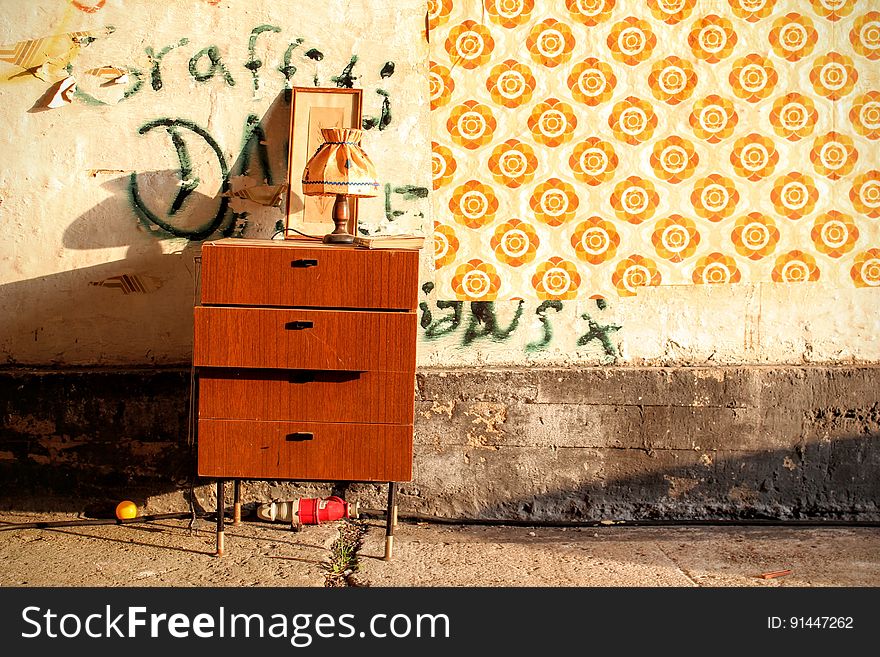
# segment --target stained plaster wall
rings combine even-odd
[[[224,189],[286,180],[288,101],[283,91],[291,86],[334,85],[356,54],[351,83],[364,89],[364,115],[378,124],[364,138],[386,184],[383,197],[362,201],[362,216],[368,230],[406,230],[423,228],[438,216],[424,194],[431,186],[428,160],[431,135],[426,75],[428,54],[422,2],[403,2],[379,8],[371,2],[335,2],[320,10],[306,3],[196,1],[182,6],[125,0],[88,3],[63,0],[21,3],[2,0],[0,110],[7,128],[0,137],[7,165],[0,174],[0,221],[6,237],[2,244],[0,356],[9,364],[70,366],[186,363],[191,353],[191,309],[194,299],[195,255],[205,232],[270,238],[284,211],[221,197]],[[419,365],[437,367],[498,365],[832,363],[880,361],[878,289],[821,284],[781,285],[772,283],[644,288],[634,297],[598,301],[583,295],[574,301],[450,301],[436,297],[430,246],[423,257]],[[52,86],[70,73],[78,83],[71,104],[44,111]],[[128,74],[128,83],[117,85],[89,72],[101,66],[117,67]],[[82,31],[77,44],[63,36],[14,48],[17,44]],[[189,192],[176,211],[171,208],[183,188]]]
[[[0,1],[0,112],[5,127],[0,142],[6,164],[0,173],[0,222],[6,235],[0,250],[0,357],[9,364],[70,366],[184,363],[191,357],[193,305],[200,243],[207,235],[270,238],[285,217],[284,210],[222,195],[255,184],[278,184],[286,182],[291,86],[355,86],[363,89],[364,145],[381,174],[384,196],[360,201],[361,225],[368,230],[417,231],[428,218],[430,181],[424,7],[418,0],[390,4],[342,0],[321,3],[250,1],[166,3],[130,0],[12,2]],[[52,110],[45,105],[66,77],[77,80],[70,102]],[[125,74],[119,85],[111,78]]]
[[[288,86],[334,85],[356,54],[352,83],[364,89],[364,114],[374,125],[364,140],[382,175],[385,194],[360,206],[369,230],[415,230],[438,218],[431,205],[430,124],[423,2],[262,2],[151,3],[137,0],[0,2],[0,114],[7,129],[0,135],[0,222],[5,238],[0,245],[0,357],[13,367],[5,375],[4,435],[0,463],[17,482],[80,493],[90,486],[109,497],[141,481],[154,509],[164,508],[157,491],[172,490],[168,508],[184,508],[193,456],[185,440],[195,260],[205,232],[270,238],[283,211],[223,199],[223,189],[286,180]],[[783,433],[730,411],[727,389],[700,414],[687,409],[705,406],[705,380],[752,382],[761,418],[766,390],[759,367],[716,369],[716,365],[880,363],[878,290],[764,283],[650,288],[626,299],[455,301],[436,297],[431,247],[423,253],[419,351],[420,376],[416,431],[416,478],[401,491],[406,505],[426,513],[484,515],[547,518],[595,517],[611,512],[580,492],[536,504],[543,491],[572,489],[572,480],[602,489],[608,480],[623,482],[612,512],[635,515],[667,503],[669,515],[715,514],[705,500],[731,500],[794,468],[804,444],[818,444],[815,462],[831,473],[829,438],[861,436],[851,460],[870,465],[876,457],[876,368],[839,375],[847,395],[825,393],[827,382],[803,385],[804,372],[784,370],[794,389],[812,391]],[[713,426],[719,442],[694,445],[729,452],[730,463],[740,464],[742,453],[758,454],[767,467],[756,474],[735,464],[716,477],[710,470],[678,471],[679,437],[697,433]],[[506,375],[449,375],[449,368],[548,367],[535,375],[551,397],[532,395],[536,382]],[[70,73],[78,83],[71,102],[53,110],[42,110],[51,88]],[[671,395],[670,370],[638,369],[644,366],[695,366],[695,384]],[[851,490],[847,478],[812,475],[809,491]],[[814,513],[859,512],[870,491]],[[120,67],[129,79],[119,86],[88,72],[99,67]],[[678,495],[682,476],[687,487],[710,476],[705,499]],[[552,397],[567,380],[554,366],[576,366],[580,374],[561,398]],[[676,414],[676,423],[648,421],[652,405]],[[296,490],[254,489],[249,500],[297,494]],[[803,511],[802,483],[792,483],[791,513]],[[655,436],[652,443],[619,445],[622,436]],[[833,430],[813,429],[812,417],[832,418]],[[16,366],[44,366],[62,372],[32,374]],[[622,414],[633,419],[625,432],[612,419]],[[760,504],[780,504],[771,486]],[[773,453],[777,432],[791,441]],[[108,366],[99,373],[73,371],[91,365]],[[77,39],[39,39],[81,31]],[[833,423],[855,417],[852,431]],[[11,63],[26,55],[30,70]],[[866,381],[850,390],[853,375]],[[212,491],[199,489],[208,506]],[[378,504],[384,490],[370,492]],[[553,460],[564,455],[567,470]]]

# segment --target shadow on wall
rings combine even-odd
[[[110,196],[73,221],[64,231],[63,247],[75,251],[126,247],[125,259],[83,267],[0,286],[0,296],[10,311],[5,347],[8,363],[46,365],[184,363],[190,354],[196,268],[193,258],[200,253],[200,240],[242,234],[271,237],[282,211],[224,195],[237,186],[286,183],[290,103],[286,92],[280,93],[262,119],[254,115],[248,116],[239,153],[231,165],[213,136],[186,120],[160,119],[146,123],[132,140],[147,140],[131,147],[155,149],[155,161],[168,164],[166,169],[136,172],[112,179],[101,185]],[[163,246],[162,241],[177,238],[177,245]]]
[[[874,408],[869,418],[862,418],[862,428],[821,441],[797,445],[792,448],[745,452],[672,450],[541,448],[542,473],[529,471],[504,449],[461,448],[466,461],[480,464],[459,478],[459,483],[433,481],[433,475],[449,465],[438,465],[438,460],[448,458],[423,445],[414,455],[418,470],[415,482],[401,486],[401,513],[412,512],[454,518],[501,519],[519,521],[564,521],[714,519],[796,519],[880,521],[880,409]],[[543,473],[555,483],[582,477],[591,480],[568,488],[558,486],[548,491]],[[432,481],[419,481],[422,474]]]

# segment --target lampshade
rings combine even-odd
[[[379,195],[379,184],[374,166],[360,145],[363,132],[357,129],[337,128],[322,128],[321,133],[325,141],[307,163],[302,178],[302,190],[304,195],[313,196],[340,195],[362,197],[371,197]]]

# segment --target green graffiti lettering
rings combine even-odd
[[[411,185],[406,185],[398,187],[393,187],[389,184],[384,185],[384,204],[386,220],[393,221],[398,217],[406,213],[404,211],[392,209],[392,192],[396,194],[401,194],[406,201],[411,201],[423,198],[427,198],[429,192],[429,188]]]
[[[192,57],[189,62],[189,73],[197,82],[206,82],[215,76],[218,71],[222,74],[224,79],[229,86],[235,86],[235,82],[222,60],[219,50],[216,46],[210,46],[201,50]],[[206,72],[200,72],[198,68],[199,61],[206,55],[210,62],[210,66]]]
[[[123,101],[137,94],[142,88],[144,84],[144,73],[138,69],[129,67],[127,70],[133,81],[123,94]]]
[[[254,28],[251,32],[248,45],[248,61],[243,65],[251,71],[252,77],[253,89],[255,93],[259,90],[260,83],[258,71],[263,65],[262,61],[256,57],[256,42],[259,35],[265,32],[273,32],[277,33],[281,32],[281,27],[265,24]]]
[[[515,314],[507,328],[503,330],[498,324],[494,302],[470,302],[471,319],[463,338],[463,345],[468,346],[478,338],[488,337],[494,341],[502,341],[507,339],[518,327],[523,310],[524,301],[519,300]]]
[[[394,74],[395,70],[395,66],[394,62],[389,61],[384,64],[380,72],[380,77],[383,79],[387,78]]]
[[[394,188],[394,193],[402,194],[405,200],[414,200],[422,198],[427,198],[429,192],[428,188],[424,187],[409,185],[406,185]]]
[[[531,353],[544,349],[551,341],[553,336],[551,323],[547,315],[548,311],[552,310],[557,313],[561,311],[563,307],[562,302],[557,300],[545,300],[537,307],[536,312],[542,324],[543,332],[542,338],[538,341],[527,344],[526,351]]]
[[[394,221],[396,217],[403,215],[405,212],[398,210],[393,210],[391,202],[392,186],[389,184],[385,184],[384,188],[385,206],[385,216],[388,221]]]
[[[247,118],[245,124],[241,150],[236,167],[240,173],[250,175],[251,159],[252,154],[255,150],[262,171],[265,184],[272,185],[274,181],[269,159],[268,149],[266,144],[267,140],[265,132],[260,124],[259,116],[251,113]]]
[[[187,197],[198,187],[200,180],[196,177],[194,177],[192,163],[185,141],[176,126],[168,126],[166,129],[171,138],[177,154],[180,165],[180,170],[181,181],[180,188],[170,208],[169,215],[173,216],[181,209]]]
[[[190,43],[187,38],[182,38],[178,43],[167,46],[156,53],[154,51],[152,47],[146,47],[145,51],[152,65],[151,74],[151,85],[154,91],[159,91],[163,86],[163,82],[161,77],[160,64],[165,55],[173,49]]]
[[[352,75],[353,69],[358,60],[357,56],[353,55],[348,63],[340,75],[331,77],[331,81],[336,84],[337,87],[342,88],[353,88],[356,77]]]
[[[435,339],[453,332],[460,326],[464,302],[458,301],[441,301],[435,301],[436,309],[441,310],[451,309],[453,312],[435,320],[427,302],[421,302],[418,307],[421,311],[420,324],[427,339]],[[431,293],[434,289],[434,283],[427,282],[422,285],[422,290],[426,295]]]
[[[591,318],[589,314],[585,313],[580,317],[588,322],[588,331],[578,339],[577,346],[584,346],[595,340],[600,342],[606,355],[616,359],[617,357],[617,352],[615,347],[612,343],[609,334],[620,329],[620,325],[600,325]],[[598,307],[600,301],[604,303],[604,299],[596,301]]]
[[[147,123],[138,130],[139,134],[144,135],[156,128],[163,127],[169,135],[176,150],[180,166],[179,173],[182,183],[177,195],[170,205],[165,217],[172,217],[181,209],[186,199],[197,186],[198,180],[192,180],[192,163],[185,143],[180,133],[181,129],[188,130],[202,138],[214,152],[218,161],[222,178],[221,192],[229,190],[229,171],[226,159],[217,143],[206,130],[192,122],[184,119],[161,118]],[[200,240],[205,239],[222,226],[229,203],[229,198],[221,196],[218,209],[214,217],[202,226],[189,229],[180,228],[151,210],[142,199],[139,192],[137,174],[132,172],[129,182],[129,190],[133,207],[138,218],[147,225],[154,224],[172,236]],[[239,215],[233,214],[234,219],[238,219]]]
[[[285,90],[293,89],[291,80],[297,71],[297,67],[292,64],[292,57],[293,51],[303,43],[304,39],[298,38],[296,41],[289,44],[283,56],[283,63],[277,69],[285,76]]]
[[[362,129],[369,130],[378,127],[380,131],[386,129],[391,122],[392,118],[390,104],[390,96],[388,92],[378,88],[375,92],[383,97],[381,112],[379,117],[365,117],[362,121]]]

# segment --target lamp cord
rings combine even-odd
[[[272,238],[273,239],[278,235],[284,233],[288,231],[296,233],[301,236],[308,238],[308,239],[319,240],[319,241],[323,239],[323,237],[319,236],[310,235],[293,228],[287,228],[285,229],[279,229],[273,233]]]

